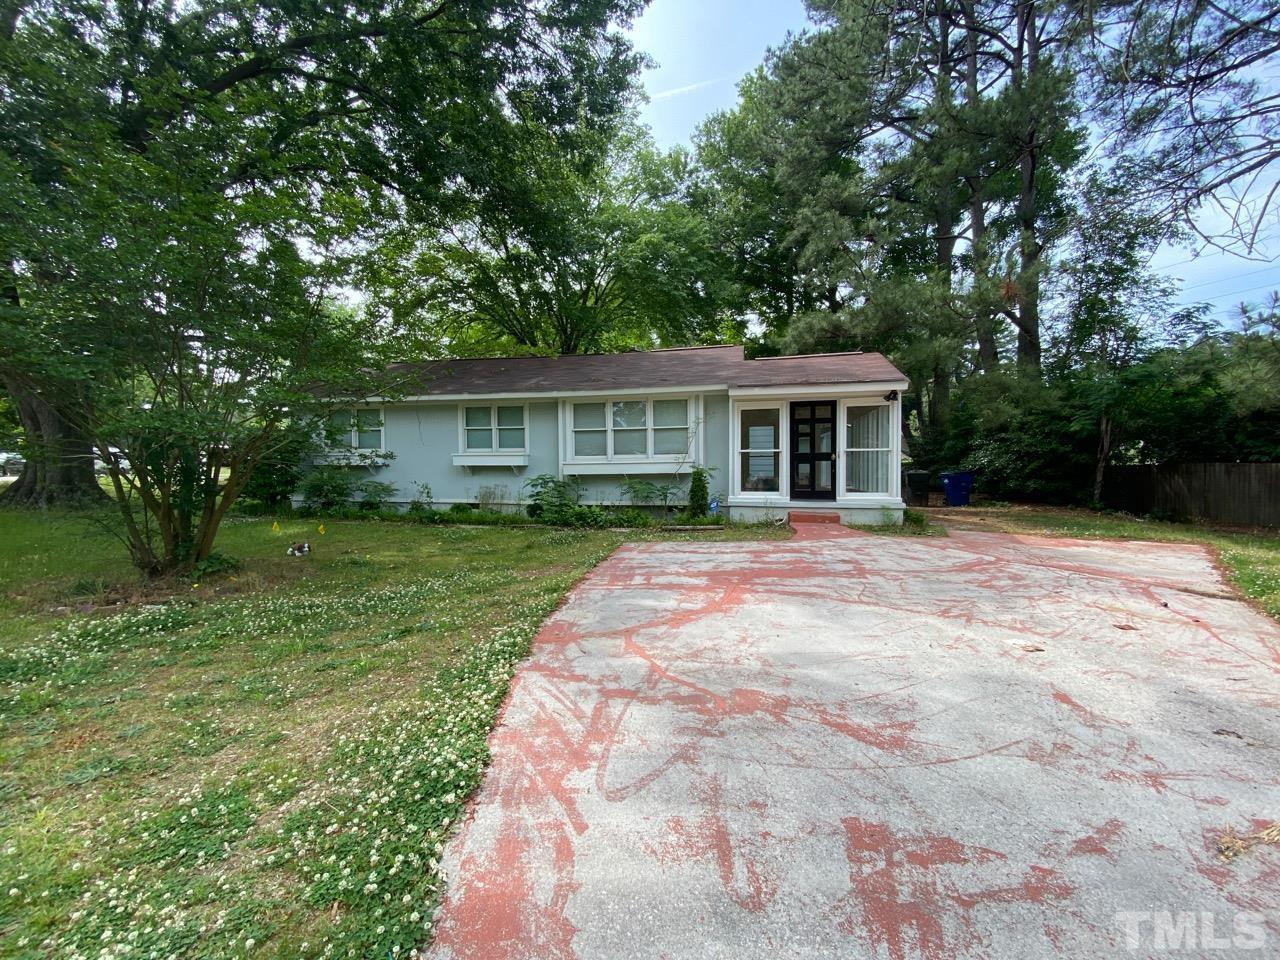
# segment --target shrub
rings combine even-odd
[[[456,515],[470,514],[474,508],[468,503],[458,502],[450,505],[448,509],[448,513]]]
[[[599,507],[591,506],[575,506],[557,525],[584,528],[607,528],[612,524],[609,514]]]
[[[354,485],[354,490],[362,496],[358,507],[366,511],[379,511],[396,492],[395,486],[387,482],[370,479],[366,479]]]
[[[348,469],[332,466],[321,466],[311,471],[303,480],[301,490],[304,500],[308,506],[319,510],[328,511],[349,503],[356,488],[356,478]]]
[[[433,504],[433,493],[430,484],[425,482],[420,482],[415,485],[415,494],[408,506],[409,513],[420,514],[424,512],[432,512]]]
[[[656,502],[659,496],[658,486],[650,479],[639,477],[628,477],[619,484],[619,489],[622,495],[627,498],[633,507],[638,507],[652,504]]]
[[[302,465],[314,446],[314,439],[304,433],[297,433],[255,465],[240,495],[241,499],[261,504],[260,514],[277,510],[289,502],[291,495],[298,489],[302,476]]]
[[[576,478],[559,479],[548,473],[531,478],[526,484],[530,491],[530,502],[525,510],[530,517],[555,526],[587,525],[573,523],[574,511],[578,509],[582,491],[581,481]]]
[[[709,512],[710,502],[708,482],[709,478],[708,471],[699,466],[693,469],[690,482],[688,502],[688,515],[695,518],[706,516]]]
[[[235,558],[214,551],[208,556],[194,565],[193,575],[198,578],[202,578],[218,574],[234,572],[240,569],[241,565],[240,561]]]
[[[616,511],[612,517],[613,525],[627,527],[647,527],[653,525],[653,516],[640,509],[633,507]]]

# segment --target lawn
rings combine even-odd
[[[218,547],[244,562],[239,571],[143,589],[122,568],[120,544],[84,517],[0,512],[0,957],[399,957],[426,941],[439,883],[435,858],[487,762],[486,739],[513,672],[537,627],[573,582],[624,539],[613,532],[419,526],[400,523],[283,521],[237,519],[228,523]],[[773,531],[719,530],[683,536],[700,539],[777,536]],[[316,552],[300,561],[283,556],[291,539],[310,539]]]
[[[945,525],[1022,534],[1093,539],[1097,538],[1196,543],[1207,545],[1218,553],[1229,578],[1243,594],[1274,618],[1280,621],[1280,534],[1275,532],[1230,530],[1197,524],[1175,523],[1137,518],[1128,515],[1075,508],[1058,508],[1015,505],[979,505],[975,507],[927,511],[931,520]]]

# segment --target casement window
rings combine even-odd
[[[675,459],[683,457],[690,452],[690,422],[691,404],[688,398],[589,401],[575,402],[570,405],[570,458],[577,460],[637,460],[654,458]]]
[[[520,453],[527,450],[526,437],[526,409],[524,405],[487,404],[483,405],[468,405],[463,408],[463,440],[465,453]]]
[[[757,408],[743,408],[739,413],[738,449],[740,489],[743,493],[766,492],[778,492],[780,488],[781,462],[781,408],[776,406]]]
[[[329,415],[329,435],[333,449],[346,449],[366,451],[382,451],[384,447],[384,422],[381,408],[357,408],[335,411]]]
[[[844,487],[846,493],[889,493],[892,487],[892,421],[889,404],[861,405],[850,404],[846,407],[843,450],[845,460]]]

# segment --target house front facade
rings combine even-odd
[[[361,462],[360,469],[396,488],[391,501],[407,505],[429,484],[432,501],[443,508],[458,501],[514,510],[528,500],[527,480],[540,475],[579,478],[585,504],[630,505],[623,484],[632,477],[680,487],[674,502],[684,502],[689,475],[696,465],[709,470],[712,495],[731,518],[752,521],[799,511],[836,512],[848,523],[900,519],[901,399],[907,380],[882,356],[865,352],[746,360],[741,346],[715,346],[605,355],[445,360],[399,365],[393,371],[405,384],[395,400],[368,400],[338,414],[342,447],[329,453],[334,462]]]

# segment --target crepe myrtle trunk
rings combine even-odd
[[[0,496],[0,504],[25,507],[82,506],[101,504],[107,500],[94,475],[94,454],[90,440],[52,405],[38,395],[5,382],[15,406],[26,441],[26,461],[20,475]]]

